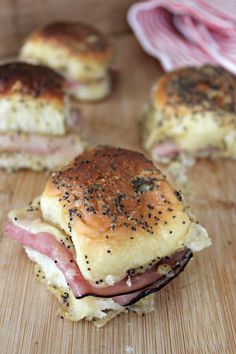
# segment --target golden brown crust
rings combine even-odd
[[[0,66],[0,95],[2,96],[12,94],[19,94],[30,95],[34,97],[45,98],[49,97],[64,100],[64,80],[59,74],[55,73],[52,69],[42,66],[37,65],[33,65],[21,62],[13,62],[1,65]]]
[[[229,113],[235,113],[235,95],[236,81],[234,76],[222,68],[207,65],[199,68],[193,67],[188,67],[167,73],[159,79],[153,91],[153,104],[159,111],[163,110],[163,118],[171,117],[173,113],[177,115],[190,114],[207,111],[221,111]]]
[[[162,225],[169,219],[173,220],[174,215],[173,211],[182,211],[183,207],[180,194],[171,187],[161,172],[148,160],[140,153],[123,149],[103,146],[87,151],[79,156],[70,164],[60,171],[54,173],[47,184],[44,195],[57,197],[65,213],[67,212],[70,220],[68,226],[69,230],[77,223],[85,223],[87,227],[91,228],[91,232],[90,237],[98,237],[106,232],[110,235],[119,233],[121,231],[131,237],[140,233],[140,229],[146,233],[152,235],[159,224]]]
[[[44,27],[32,33],[28,40],[39,41],[50,43],[54,46],[58,46],[65,49],[70,55],[77,57],[81,59],[89,60],[94,61],[110,61],[112,57],[112,48],[105,36],[98,31],[92,27],[86,24],[78,22],[56,22],[47,25]]]

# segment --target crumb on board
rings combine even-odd
[[[125,352],[126,354],[130,354],[134,352],[134,349],[133,348],[129,346],[125,346]]]

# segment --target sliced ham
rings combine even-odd
[[[91,84],[91,85],[102,82],[106,80],[107,80],[107,76],[106,76],[95,79],[84,81],[69,79],[66,80],[66,85],[68,90],[73,90],[81,86],[87,86]]]
[[[9,220],[6,226],[6,231],[10,237],[25,246],[27,246],[34,250],[47,256],[53,260],[58,268],[61,270],[68,284],[72,290],[75,296],[79,296],[81,294],[87,293],[88,289],[88,285],[81,273],[76,262],[73,257],[71,253],[62,243],[58,242],[54,236],[48,233],[42,233],[44,232],[34,234],[24,229],[17,226]]]
[[[131,305],[154,292],[158,291],[165,286],[172,280],[182,271],[183,271],[185,267],[191,258],[192,256],[192,252],[188,249],[183,252],[178,252],[168,260],[164,260],[154,267],[157,269],[159,264],[163,263],[167,264],[171,266],[171,272],[166,274],[164,277],[159,274],[159,278],[151,285],[141,290],[131,294],[127,294],[115,297],[113,297],[113,300],[123,306]]]
[[[76,89],[80,84],[79,81],[74,80],[70,79],[67,79],[66,82],[67,89],[70,90]]]
[[[67,126],[69,127],[71,131],[76,132],[80,132],[82,131],[84,127],[84,123],[83,116],[82,116],[80,108],[74,105],[72,106],[74,107],[70,107],[69,112],[66,119]]]
[[[163,141],[162,143],[158,143],[153,146],[152,151],[152,155],[153,159],[164,158],[170,159],[175,157],[181,154],[182,153],[186,153],[189,151],[181,149],[180,149],[175,142],[167,141]],[[220,147],[210,145],[206,146],[206,147],[192,151],[190,150],[192,156],[200,157],[205,156],[210,156],[215,153],[221,151]]]
[[[181,152],[179,148],[175,142],[169,141],[164,141],[164,142],[156,144],[153,148],[152,151],[152,155],[154,159],[160,157],[171,158],[176,156]]]
[[[140,2],[131,6],[128,13],[128,21],[135,34],[145,51],[156,58],[160,60],[165,70],[172,70],[179,67],[188,66],[195,66],[202,65],[206,63],[222,66],[236,75],[236,20],[235,16],[236,10],[236,2],[232,0],[227,0],[223,1],[217,0],[213,1],[205,0],[183,0],[179,1],[173,0],[152,0],[150,1]]]
[[[181,271],[188,262],[192,255],[190,250],[186,249],[175,253],[173,256],[160,260],[160,262],[145,272],[130,276],[129,281],[127,277],[112,286],[104,287],[97,287],[89,283],[83,276],[72,254],[64,245],[57,241],[53,235],[44,232],[36,233],[32,233],[16,225],[11,221],[7,221],[6,230],[10,237],[14,239],[23,245],[28,247],[49,257],[54,261],[56,265],[63,273],[65,278],[75,297],[79,299],[90,295],[100,297],[111,297],[117,302],[121,304],[129,303],[133,303],[142,297],[147,295],[152,292],[158,290],[165,285]],[[171,268],[171,272],[165,275],[158,273],[158,267],[162,264],[168,264]]]
[[[72,134],[68,134],[65,136],[51,136],[31,134],[27,135],[23,133],[0,133],[0,151],[8,153],[17,153],[19,152],[24,153],[28,153],[40,155],[46,155],[63,152],[69,151],[71,152],[76,149],[75,144],[76,139],[76,135]]]

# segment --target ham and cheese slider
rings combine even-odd
[[[69,101],[64,92],[64,79],[59,75],[47,67],[37,66],[19,62],[0,65],[0,168],[4,168],[10,170],[16,170],[22,168],[29,168],[35,170],[40,170],[47,169],[52,170],[56,169],[72,159],[84,150],[84,143],[77,126],[78,134],[70,133],[68,129],[68,122],[76,121],[78,112],[69,110]]]
[[[71,95],[80,100],[96,101],[104,98],[110,93],[111,87],[110,65],[113,57],[112,48],[105,36],[93,28],[85,24],[77,22],[55,22],[37,30],[30,35],[25,41],[20,52],[20,58],[33,63],[38,63],[46,65],[54,69],[66,78],[68,91]]]
[[[173,160],[205,157],[212,158],[236,158],[236,107],[235,103],[236,93],[236,81],[234,76],[221,68],[207,65],[199,68],[190,67],[181,69],[167,73],[160,77],[152,89],[150,103],[143,117],[142,126],[143,140],[144,146],[150,153],[153,159],[160,162],[168,163]]]
[[[183,270],[195,251],[199,251],[211,244],[206,230],[198,224],[188,210],[180,193],[172,188],[162,173],[140,153],[123,149],[104,146],[87,151],[62,169],[52,174],[39,200],[34,201],[27,209],[10,212],[6,230],[10,237],[23,245],[30,259],[37,263],[38,276],[57,297],[64,307],[63,316],[68,319],[77,321],[83,318],[95,321],[99,327],[120,312],[131,310],[145,312],[153,310],[153,294],[172,280]]]

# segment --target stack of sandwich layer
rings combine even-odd
[[[236,158],[236,138],[235,87],[236,83],[234,75],[221,68],[208,65],[199,68],[193,67],[188,67],[176,70],[162,75],[157,81],[152,88],[149,102],[142,118],[142,134],[144,147],[150,154],[153,160],[169,165],[168,169],[172,176],[180,181],[186,181],[185,171],[196,162],[197,158],[209,158],[213,159],[224,158]]]
[[[16,170],[22,168],[29,168],[35,170],[41,170],[45,169],[52,170],[56,169],[73,158],[84,150],[85,144],[79,133],[70,133],[67,122],[70,116],[68,99],[64,93],[64,79],[59,75],[50,69],[45,67],[17,62],[3,65],[0,66],[0,110],[1,114],[0,121],[0,167],[10,170]]]

